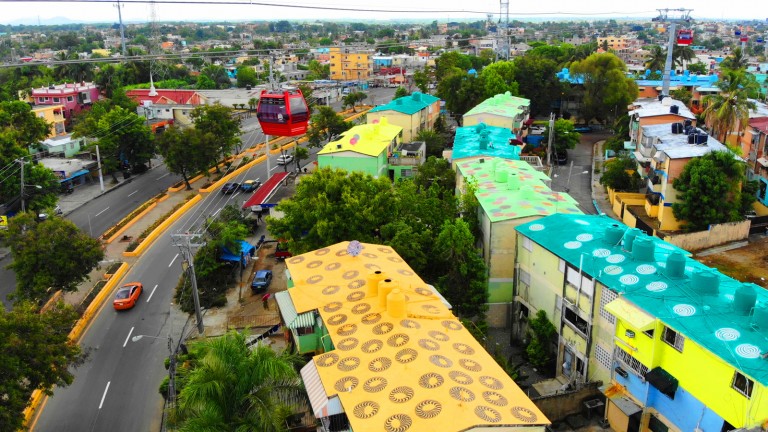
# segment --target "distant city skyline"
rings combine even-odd
[[[493,13],[494,19],[499,20],[499,2],[492,0],[428,0],[420,2],[414,8],[414,2],[409,0],[391,0],[385,3],[354,2],[347,0],[337,0],[330,2],[319,0],[262,0],[250,5],[244,0],[244,5],[218,4],[214,1],[201,5],[156,3],[157,21],[236,21],[313,20],[354,20],[361,21],[414,19],[428,21],[437,20],[441,22],[452,19],[486,19],[485,13]],[[517,19],[522,21],[548,19],[552,20],[617,19],[646,19],[656,15],[656,8],[681,7],[695,9],[691,15],[695,19],[754,19],[763,20],[768,18],[768,7],[763,11],[745,10],[724,2],[711,0],[671,5],[665,0],[650,0],[640,3],[618,3],[606,0],[583,0],[577,3],[551,2],[509,2],[509,21]],[[110,23],[119,21],[115,3],[53,2],[12,2],[0,0],[3,4],[0,24],[47,24],[52,19],[77,23],[87,23],[91,22]],[[123,22],[148,22],[151,16],[149,3],[123,3]],[[317,8],[356,8],[411,12],[337,11]],[[290,5],[295,7],[266,6],[276,4]],[[419,13],[417,10],[436,12]]]

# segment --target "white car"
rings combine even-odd
[[[532,135],[541,135],[545,133],[546,127],[542,126],[535,126],[531,125],[529,129],[529,134]]]
[[[281,155],[277,157],[277,164],[280,165],[285,165],[289,163],[294,159],[294,155]]]

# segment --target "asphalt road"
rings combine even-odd
[[[591,179],[592,171],[592,152],[593,144],[600,140],[607,139],[610,135],[602,132],[582,133],[580,143],[573,149],[568,150],[568,160],[565,165],[555,166],[553,173],[551,187],[553,191],[566,192],[577,201],[582,211],[587,214],[597,214],[592,199]]]

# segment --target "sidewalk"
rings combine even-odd
[[[606,191],[604,186],[600,184],[600,179],[604,170],[603,149],[604,139],[594,144],[593,152],[592,181],[591,187],[593,200],[598,212],[617,220],[621,222],[621,219],[613,210],[610,204],[607,191]],[[594,172],[596,168],[599,168],[599,173]]]

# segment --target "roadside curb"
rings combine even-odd
[[[168,218],[159,225],[138,245],[134,251],[128,252],[123,252],[123,256],[128,257],[136,257],[142,254],[147,247],[151,244],[166,230],[190,208],[198,203],[202,199],[202,195],[197,194],[178,209]]]

